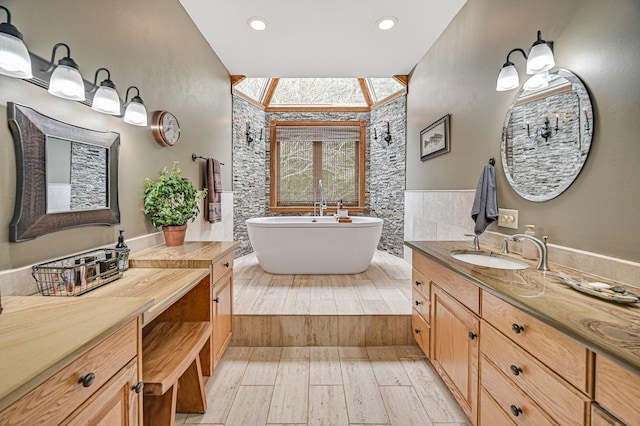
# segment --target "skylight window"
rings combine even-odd
[[[404,86],[396,80],[392,78],[368,78],[367,80],[369,89],[371,93],[372,101],[377,102],[403,89]]]
[[[237,84],[236,89],[246,95],[259,102],[261,102],[263,98],[265,91],[267,83],[270,80],[267,78],[244,78],[241,82]]]
[[[393,95],[405,93],[406,84],[400,75],[400,80],[392,78],[247,78],[243,76],[232,76],[234,92],[248,100],[257,102],[266,108],[273,107],[281,110],[289,107],[332,108],[369,108],[393,99]]]
[[[271,105],[367,105],[360,86],[356,78],[281,78],[274,94]]]

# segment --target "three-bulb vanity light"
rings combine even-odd
[[[537,31],[537,39],[533,44],[528,55],[522,49],[518,48],[512,49],[508,54],[506,60],[499,74],[496,87],[496,91],[508,91],[516,88],[520,86],[518,73],[514,65],[509,58],[511,54],[517,51],[521,53],[527,61],[526,66],[526,73],[533,76],[526,81],[523,87],[527,90],[537,90],[548,86],[549,82],[549,75],[548,71],[555,66],[555,62],[553,54],[553,41],[548,42],[541,39],[541,31]]]
[[[100,68],[96,71],[93,84],[84,81],[77,64],[71,57],[70,47],[64,43],[58,43],[54,45],[50,61],[45,60],[29,52],[23,41],[23,36],[11,22],[11,13],[5,6],[0,6],[0,10],[5,10],[7,17],[7,22],[0,23],[0,74],[16,78],[24,79],[47,90],[51,94],[58,97],[83,103],[89,106],[95,111],[120,117],[123,105],[117,93],[115,85],[111,80],[110,72],[105,68]],[[131,85],[126,91],[124,121],[137,126],[147,126],[147,113],[137,87]],[[59,47],[65,47],[66,55],[59,60],[57,65],[53,64]],[[98,85],[98,75],[99,71],[106,71],[107,77]],[[126,103],[129,92],[133,88],[137,92],[128,105]]]

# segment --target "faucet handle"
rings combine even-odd
[[[475,234],[463,234],[466,236],[472,237],[474,238],[472,248],[475,250],[480,250],[479,241],[479,236]]]

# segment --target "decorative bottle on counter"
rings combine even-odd
[[[538,259],[538,253],[537,249],[535,245],[532,241],[526,239],[522,239],[522,257],[528,259]],[[535,236],[535,225],[526,225],[525,235],[531,236]]]
[[[124,230],[119,230],[119,234],[118,241],[114,249],[117,251],[118,262],[118,266],[119,270],[123,272],[128,269],[128,261],[129,251],[127,246],[124,240]]]

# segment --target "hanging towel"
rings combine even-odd
[[[205,211],[207,220],[211,223],[222,222],[221,213],[221,198],[222,186],[220,168],[220,164],[218,160],[211,158],[207,158],[206,169],[207,205]]]
[[[477,185],[471,216],[475,223],[474,231],[476,236],[482,234],[490,223],[497,219],[498,215],[496,192],[495,170],[493,165],[488,164],[484,166],[483,170]]]

